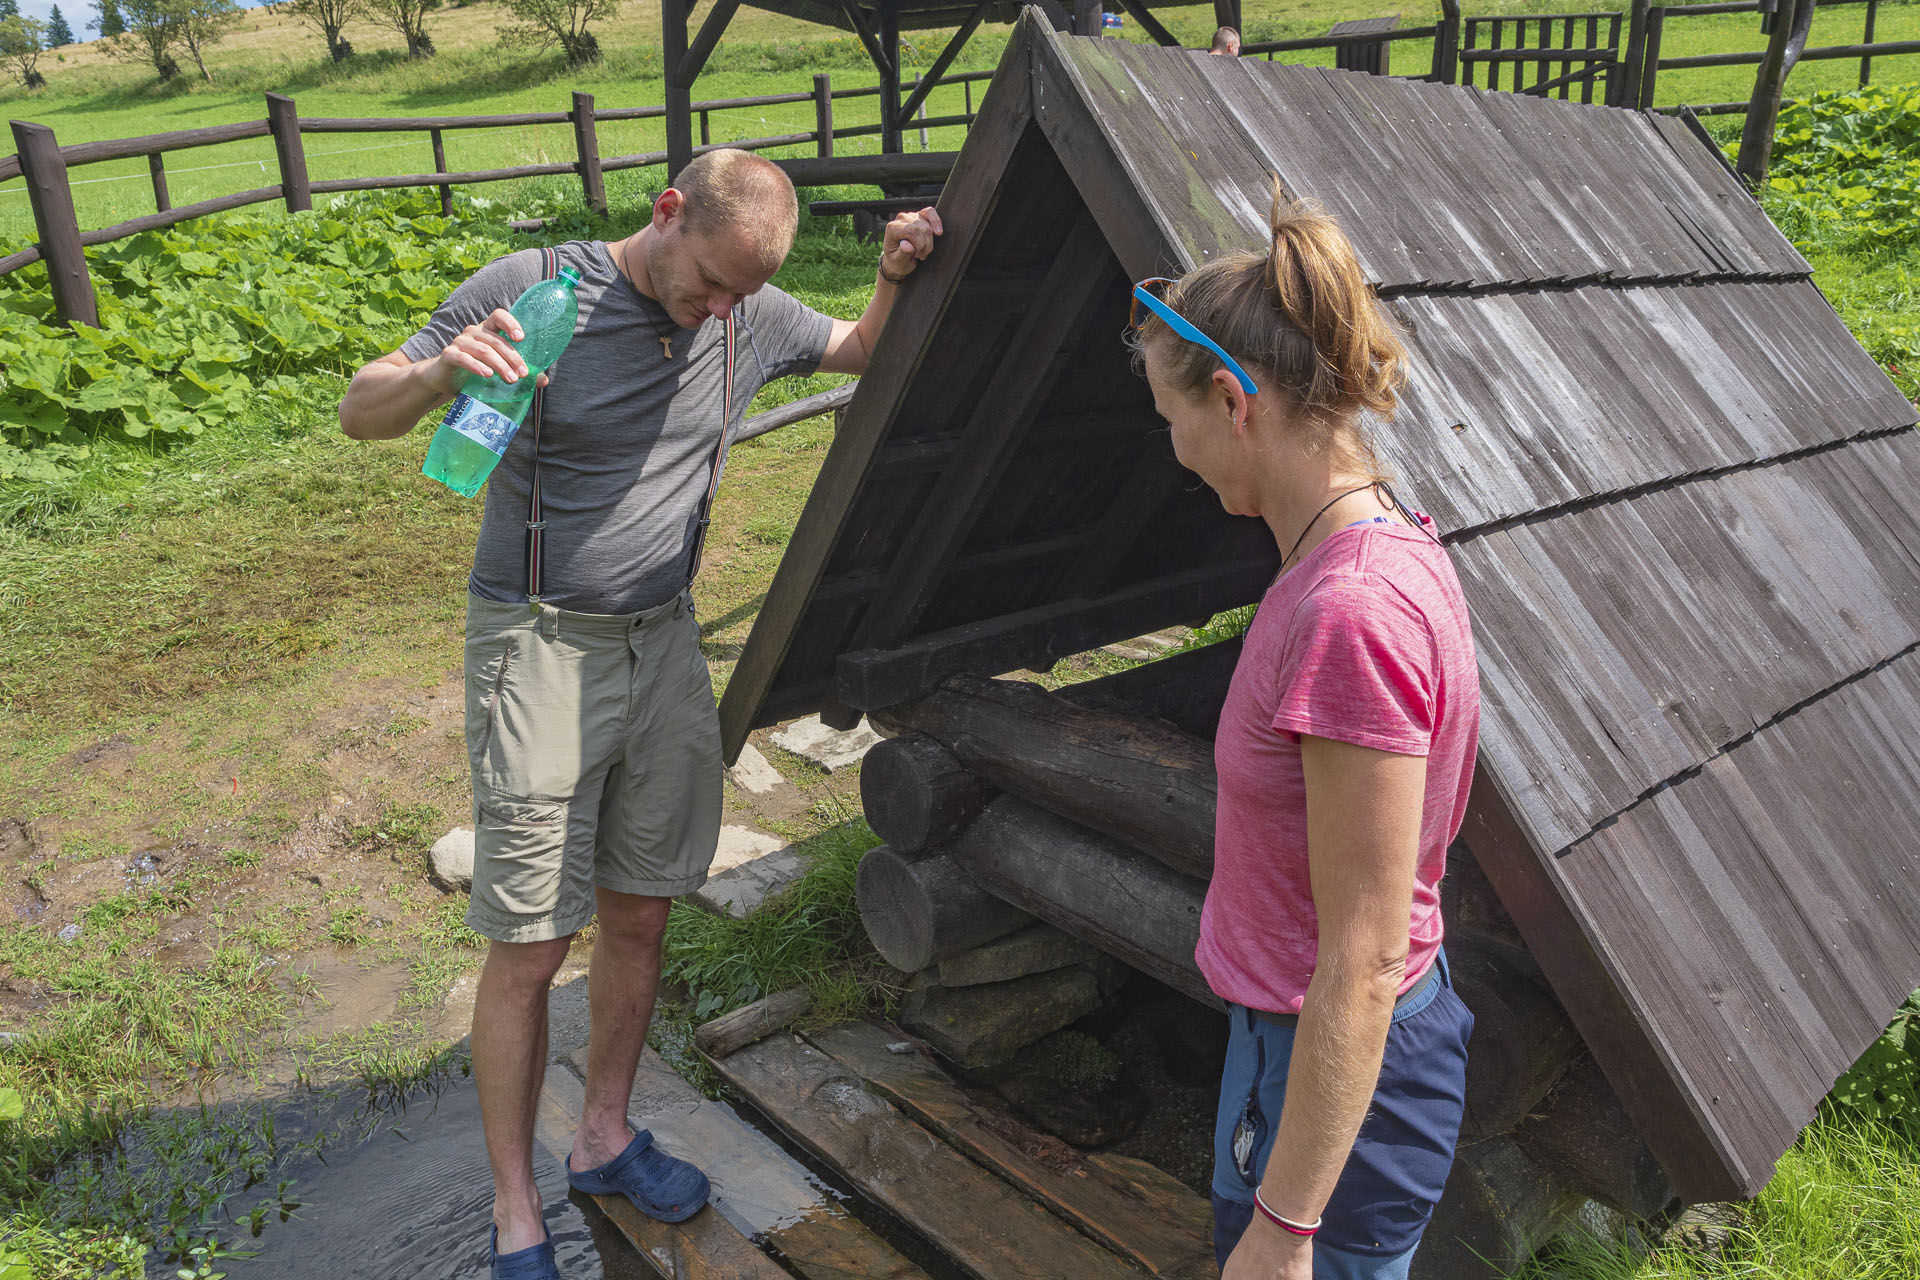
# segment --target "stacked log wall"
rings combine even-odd
[[[1027,683],[958,675],[926,698],[875,712],[874,722],[893,736],[874,749],[862,771],[867,820],[888,844],[878,855],[874,879],[898,880],[895,863],[916,858],[935,868],[952,904],[945,927],[920,912],[914,959],[976,947],[987,915],[976,906],[983,896],[1085,942],[1205,1004],[1220,1007],[1192,960],[1212,857],[1215,780],[1211,740],[1238,644],[1194,651],[1053,694]],[[1516,1266],[1587,1197],[1636,1217],[1654,1217],[1671,1206],[1673,1190],[1591,1060],[1520,935],[1464,844],[1454,846],[1442,895],[1449,959],[1456,989],[1477,1020],[1469,1055],[1468,1112],[1459,1161],[1429,1238],[1453,1241],[1432,1258],[1480,1255],[1490,1264]],[[900,934],[902,914],[890,897],[876,893],[861,903],[875,943]]]

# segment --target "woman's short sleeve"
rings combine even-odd
[[[1333,574],[1313,587],[1301,601],[1290,622],[1278,679],[1279,694],[1272,728],[1278,731],[1328,738],[1393,753],[1425,756],[1431,747],[1436,715],[1437,653],[1428,620],[1396,588],[1374,573]]]

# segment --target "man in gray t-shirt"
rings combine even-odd
[[[931,251],[941,223],[933,209],[901,214],[887,227],[874,297],[858,322],[831,319],[768,285],[792,244],[798,210],[792,186],[777,166],[743,151],[721,150],[697,158],[657,200],[650,223],[623,241],[561,244],[551,265],[578,273],[579,318],[571,345],[538,385],[544,387],[537,473],[532,431],[522,427],[491,477],[471,573],[466,634],[467,738],[475,801],[475,879],[466,920],[492,942],[476,998],[471,1050],[494,1185],[493,1275],[539,1280],[558,1276],[531,1165],[534,1113],[545,1065],[547,989],[576,932],[598,913],[589,990],[591,1029],[585,1105],[567,1168],[572,1185],[597,1194],[625,1194],[643,1213],[674,1222],[698,1212],[710,1191],[704,1174],[630,1130],[625,1109],[653,1007],[670,900],[703,884],[718,839],[721,787],[718,723],[689,593],[700,527],[718,467],[730,364],[732,428],[763,383],[795,372],[863,372],[902,281]],[[507,308],[549,268],[542,250],[500,257],[460,285],[417,335],[357,373],[339,409],[343,430],[361,440],[400,437],[474,375],[516,381],[528,372],[510,341],[522,336]],[[544,526],[539,593],[530,601],[527,529],[536,473]]]

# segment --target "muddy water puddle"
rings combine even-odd
[[[420,1280],[484,1280],[488,1275],[487,1240],[492,1191],[476,1091],[470,1079],[455,1078],[433,1095],[415,1098],[357,1143],[333,1148],[286,1166],[281,1175],[294,1179],[299,1208],[288,1223],[272,1223],[249,1247],[258,1251],[254,1258],[221,1263],[235,1280]],[[570,1200],[563,1169],[552,1153],[536,1143],[535,1168],[561,1270],[570,1280],[637,1280],[654,1274],[594,1208]],[[155,1269],[150,1274],[171,1276],[171,1270]]]

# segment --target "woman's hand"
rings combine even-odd
[[[511,384],[527,373],[527,365],[512,343],[524,339],[524,331],[509,311],[503,308],[494,311],[483,321],[462,330],[434,360],[432,383],[449,397],[458,391],[469,373]],[[547,376],[543,372],[536,381],[536,388],[547,385]]]
[[[1270,1222],[1257,1212],[1230,1256],[1222,1273],[1222,1280],[1313,1280],[1311,1237],[1292,1235]]]

